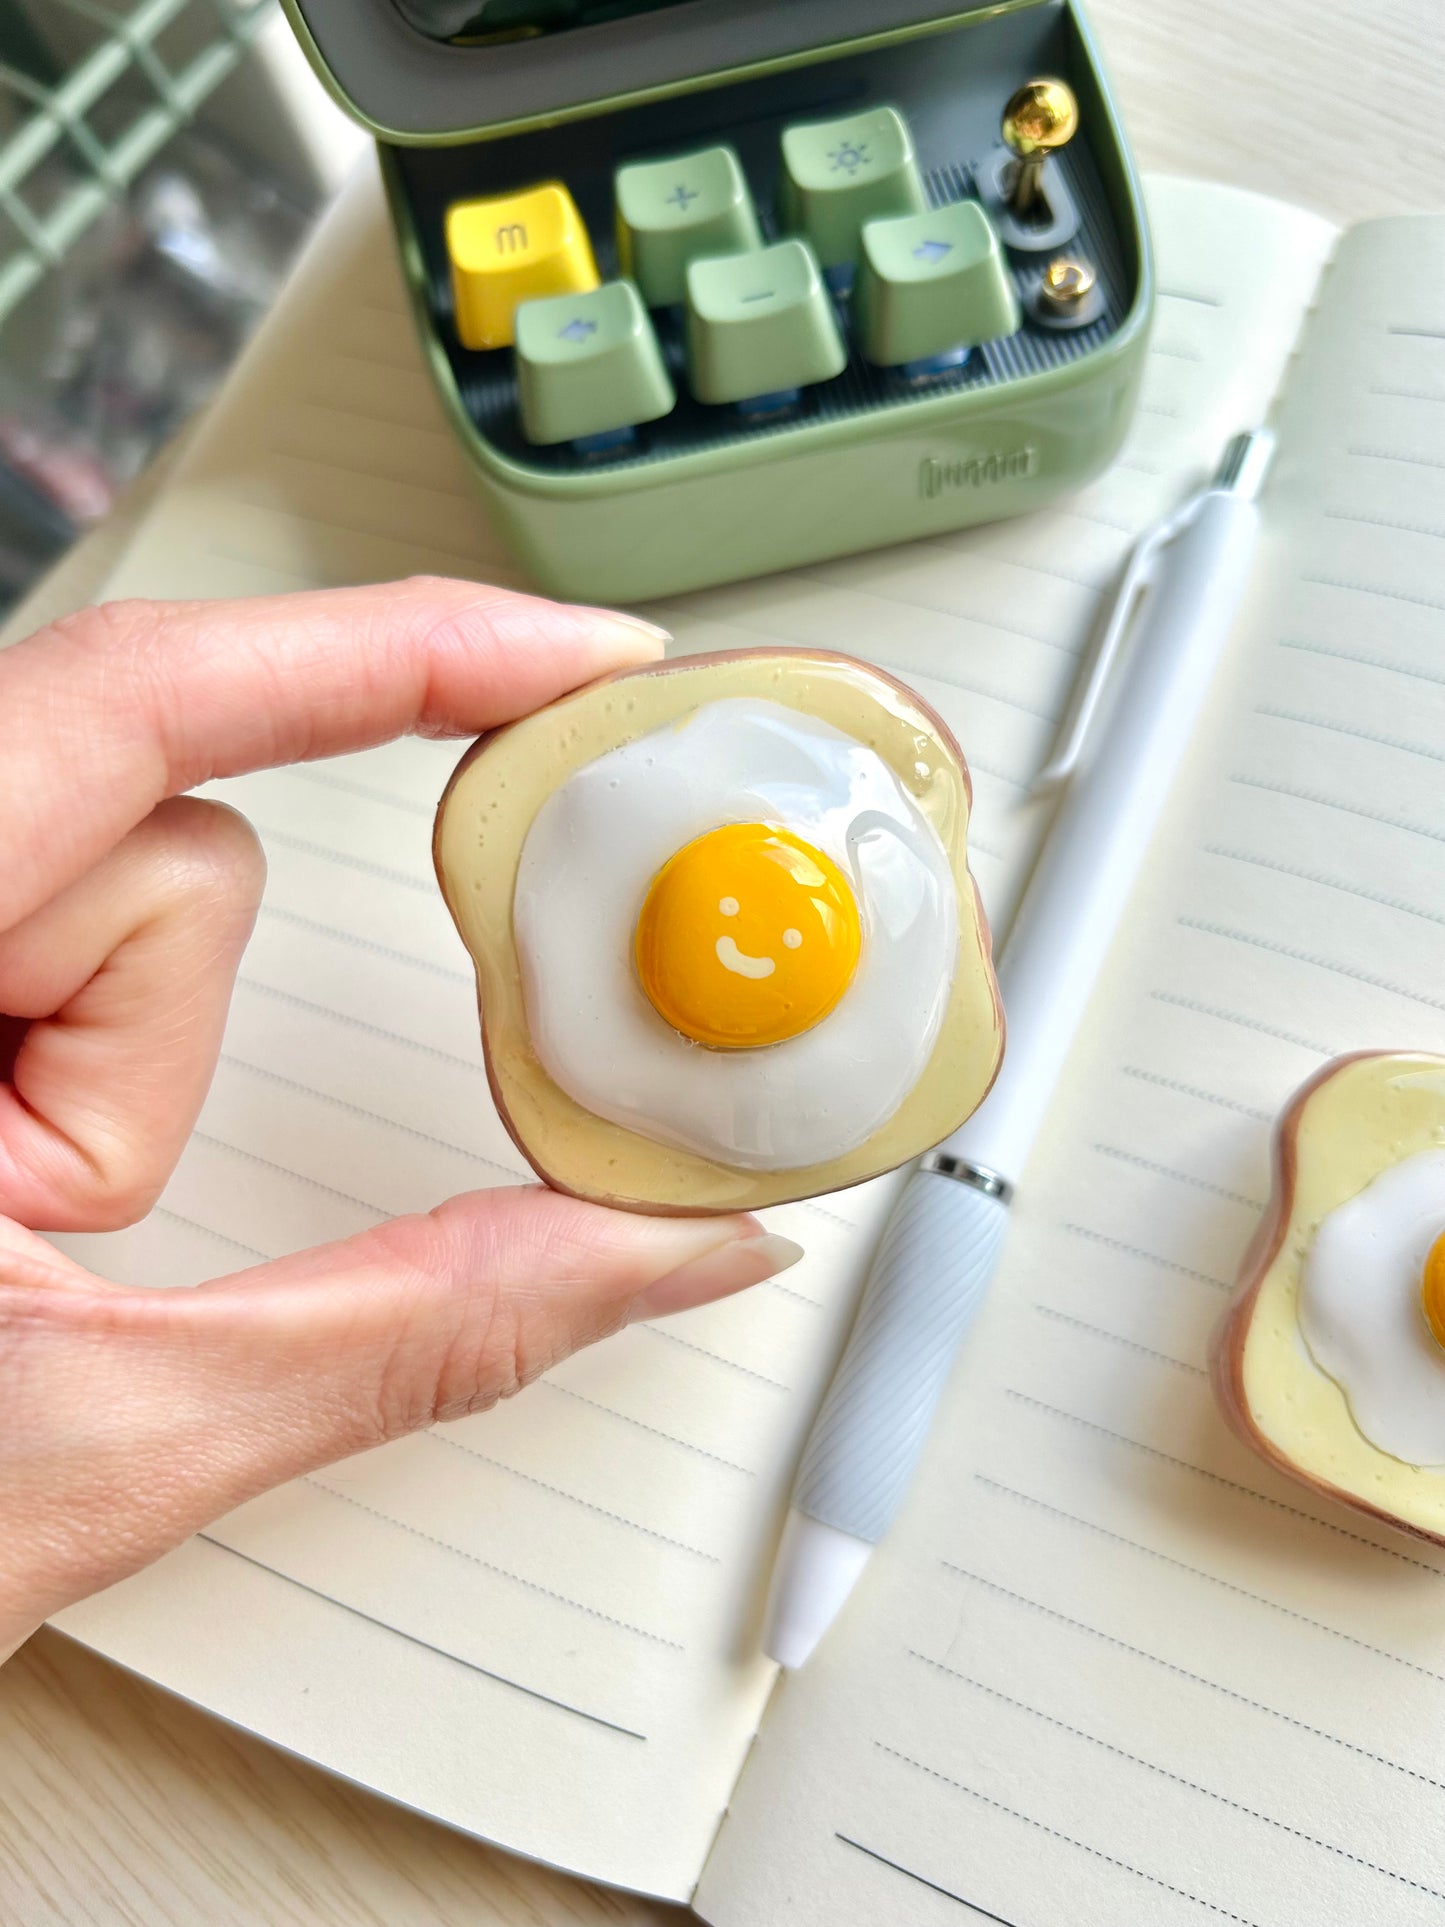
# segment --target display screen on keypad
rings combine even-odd
[[[397,151],[393,160],[425,258],[434,324],[466,411],[485,441],[519,465],[564,472],[656,461],[817,423],[906,409],[1077,360],[1108,341],[1134,293],[1100,174],[1067,84],[1038,76],[1052,50],[1037,25],[1020,16],[989,27],[846,58],[472,147]]]
[[[490,44],[583,28],[677,5],[680,0],[392,0],[399,13],[413,27],[432,39],[460,44]]]

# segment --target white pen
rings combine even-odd
[[[1022,1172],[1193,728],[1247,578],[1259,520],[1256,498],[1273,452],[1273,437],[1261,429],[1231,442],[1214,482],[1144,536],[1131,557],[1094,658],[1037,789],[1068,783],[1004,944],[998,974],[1008,1031],[1003,1066],[989,1097],[953,1136],[919,1161],[891,1213],[868,1275],[851,1335],[806,1443],[773,1578],[764,1642],[767,1653],[789,1669],[804,1664],[842,1607],[903,1500],[951,1365],[996,1266],[1016,1180]],[[1132,639],[1128,666],[1116,679],[1108,674],[1126,636]]]

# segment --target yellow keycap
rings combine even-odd
[[[517,194],[452,203],[447,212],[445,225],[458,337],[466,348],[487,349],[512,345],[514,309],[523,301],[542,296],[591,291],[600,283],[588,235],[570,193],[559,183],[550,183]]]

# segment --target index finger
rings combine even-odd
[[[463,581],[417,578],[398,583],[231,601],[103,604],[53,624],[0,655],[0,931],[11,926],[89,868],[161,800],[215,777],[355,750],[407,733],[472,734],[511,719],[609,670],[660,655],[664,632],[622,614],[565,605]]]

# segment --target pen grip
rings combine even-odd
[[[901,1505],[956,1351],[974,1317],[996,1265],[1008,1216],[1007,1205],[970,1185],[937,1173],[917,1172],[910,1179],[888,1221],[865,1284],[856,1319],[841,1361],[810,1434],[794,1489],[793,1506],[815,1519],[872,1544],[881,1537]]]

